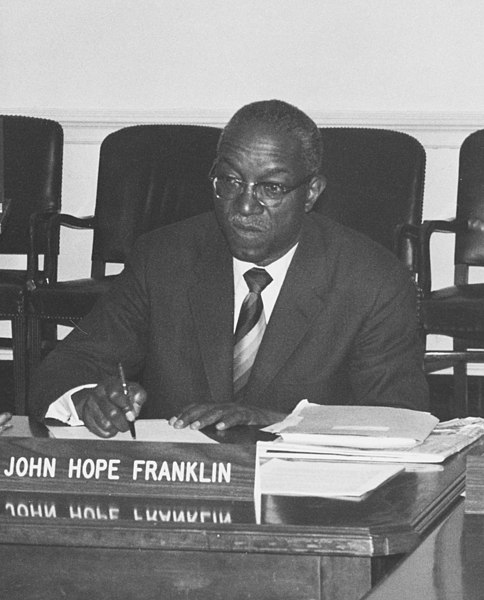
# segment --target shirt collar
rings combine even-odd
[[[244,273],[253,268],[264,268],[271,276],[274,281],[280,278],[284,278],[299,243],[296,243],[287,253],[272,263],[264,267],[261,267],[253,263],[242,261],[234,257],[233,258],[234,280],[236,285],[243,277]]]

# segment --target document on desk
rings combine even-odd
[[[260,470],[260,490],[262,494],[335,498],[352,498],[356,499],[364,496],[405,469],[399,465],[385,465],[359,464],[297,460],[285,460],[274,458],[261,465]]]
[[[346,447],[330,445],[296,444],[284,441],[281,437],[271,442],[259,442],[261,456],[274,457],[296,457],[332,461],[359,461],[396,463],[433,464],[442,463],[444,460],[470,445],[484,436],[484,419],[479,417],[467,417],[438,423],[430,434],[423,442],[408,448],[366,448]]]
[[[137,442],[156,442],[217,444],[218,442],[205,435],[200,431],[188,428],[180,429],[176,429],[170,425],[166,419],[140,419],[136,421],[136,440],[133,440],[129,431],[125,432],[120,432],[115,436],[106,440]],[[49,432],[52,438],[67,439],[81,439],[104,440],[91,432],[84,426],[58,426],[48,425]]]
[[[338,406],[313,404],[304,399],[284,421],[264,430],[279,434],[285,442],[296,444],[364,448],[408,448],[424,441],[438,423],[438,419],[429,413],[414,410],[371,406]]]

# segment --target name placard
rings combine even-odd
[[[88,494],[102,494],[109,493],[127,496],[190,498],[194,497],[215,499],[248,500],[253,498],[256,448],[251,445],[223,444],[184,444],[149,442],[130,442],[21,438],[0,438],[0,490],[21,492],[25,491]]]

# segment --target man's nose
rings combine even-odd
[[[256,192],[254,184],[249,183],[244,186],[243,192],[241,192],[236,201],[237,205],[237,209],[239,213],[244,215],[255,214],[260,214],[263,212],[264,208],[257,199]]]

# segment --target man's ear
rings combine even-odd
[[[306,200],[305,205],[305,213],[310,212],[314,205],[316,201],[326,187],[326,180],[324,176],[320,175],[315,175],[311,180],[308,186],[308,191]]]

